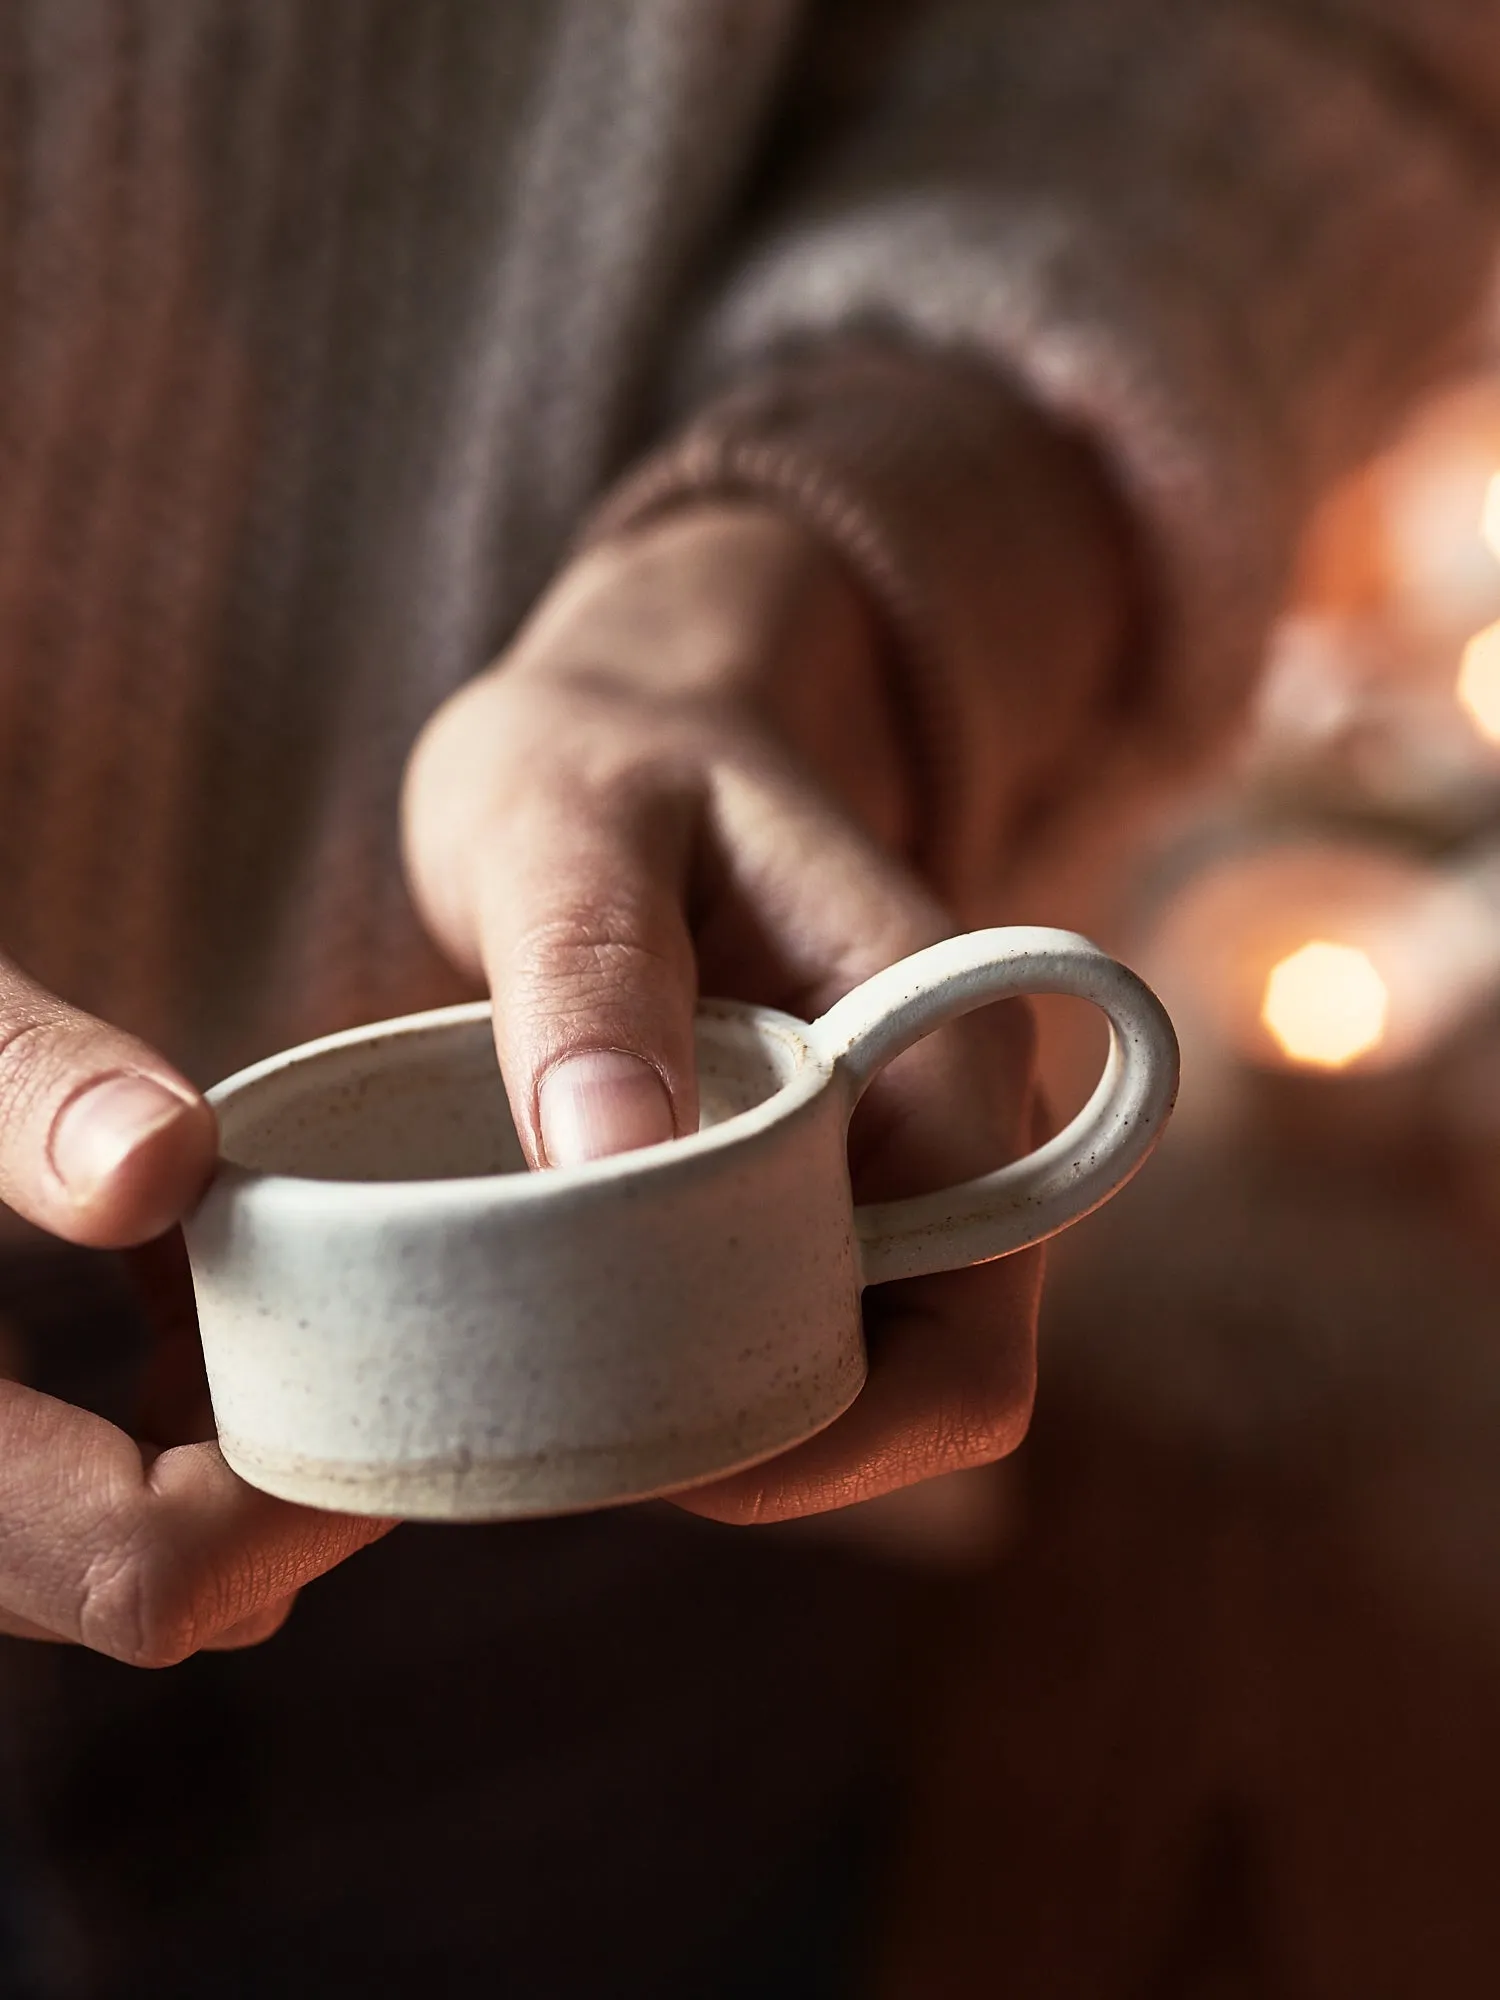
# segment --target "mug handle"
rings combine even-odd
[[[1009,927],[967,933],[933,945],[875,975],[839,1001],[813,1025],[812,1039],[850,1085],[850,1110],[883,1065],[937,1027],[996,1000],[1023,995],[1062,994],[1098,1005],[1109,1021],[1110,1047],[1103,1074],[1087,1104],[1063,1130],[1024,1157],[987,1174],[932,1194],[857,1207],[854,1214],[865,1286],[989,1261],[1046,1240],[1109,1199],[1146,1160],[1171,1113],[1179,1076],[1179,1045],[1165,1009],[1140,978],[1080,935],[1047,927]]]

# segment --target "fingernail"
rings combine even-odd
[[[545,1075],[539,1091],[538,1110],[541,1139],[547,1162],[554,1166],[567,1166],[667,1140],[675,1135],[673,1112],[663,1079],[651,1064],[625,1051],[607,1050],[574,1056],[559,1063]]]
[[[49,1148],[52,1167],[74,1200],[87,1200],[138,1147],[188,1108],[186,1100],[159,1082],[140,1074],[126,1073],[105,1077],[68,1102],[54,1123]]]

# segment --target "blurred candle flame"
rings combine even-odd
[[[1457,699],[1469,716],[1478,732],[1488,741],[1500,743],[1500,620],[1474,635],[1464,648],[1456,688]]]
[[[1292,1062],[1331,1069],[1343,1068],[1379,1045],[1385,1034],[1389,1000],[1388,989],[1370,957],[1361,949],[1325,940],[1312,940],[1277,963],[1267,978],[1260,1019],[1282,1051]]]

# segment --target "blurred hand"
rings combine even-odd
[[[298,1588],[383,1532],[387,1524],[316,1514],[264,1497],[240,1481],[209,1442],[162,1450],[137,1443],[108,1422],[9,1380],[0,1380],[0,1633],[78,1642],[132,1664],[165,1666],[204,1646],[245,1646],[269,1635],[283,1622]],[[124,1248],[159,1238],[196,1201],[213,1168],[217,1139],[213,1114],[192,1086],[144,1044],[62,1004],[0,959],[0,1199],[31,1222],[72,1243]]]
[[[455,963],[486,980],[494,998],[498,1051],[518,1129],[534,1165],[572,1163],[696,1129],[692,1021],[697,991],[743,998],[813,1019],[861,979],[952,929],[936,899],[899,857],[915,832],[904,750],[883,699],[876,627],[846,572],[806,533],[767,508],[725,505],[684,511],[585,555],[563,576],[497,668],[464,689],[434,718],[412,757],[404,808],[409,877],[426,922]],[[728,1521],[772,1520],[833,1508],[1009,1452],[1022,1437],[1031,1411],[1040,1256],[1035,1253],[866,1293],[869,1385],[850,1411],[819,1436],[761,1467],[680,1496],[680,1505]],[[1031,1144],[1036,1123],[1029,1013],[1013,1002],[966,1018],[891,1064],[858,1107],[850,1155],[857,1198],[887,1199],[950,1184],[996,1166]]]

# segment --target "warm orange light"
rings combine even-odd
[[[1481,538],[1492,553],[1500,560],[1500,471],[1496,471],[1488,482],[1481,513],[1480,526]]]
[[[1500,744],[1500,620],[1471,637],[1463,652],[1456,689],[1457,698],[1482,736]]]
[[[1354,947],[1315,939],[1288,956],[1273,967],[1266,984],[1260,1018],[1285,1055],[1295,1062],[1334,1069],[1343,1067],[1377,1046],[1385,1034],[1389,995],[1385,984],[1368,954]]]

